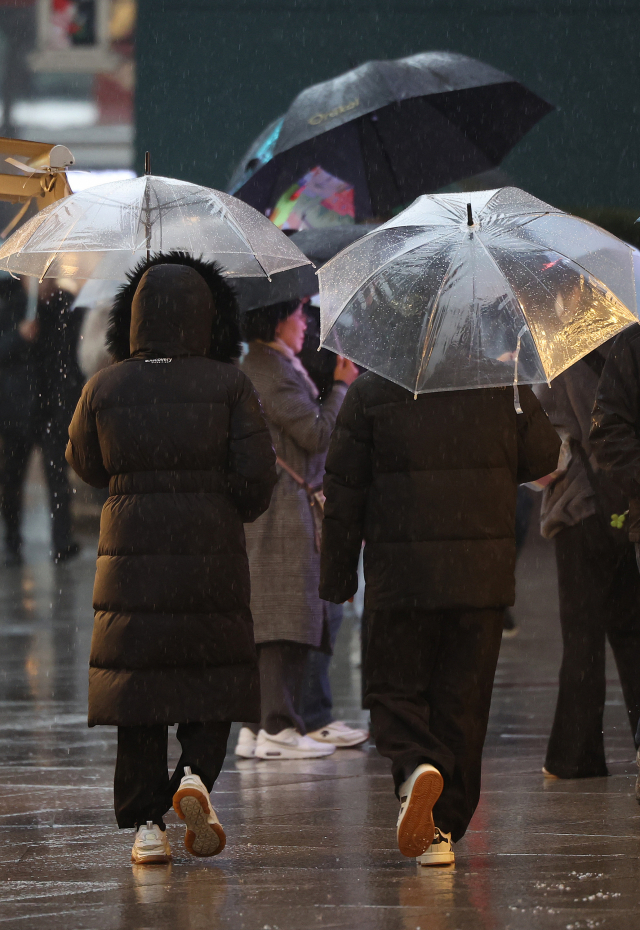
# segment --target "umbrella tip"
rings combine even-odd
[[[467,225],[469,226],[473,226],[474,224],[472,209],[471,203],[467,203]]]
[[[145,155],[144,171],[147,176],[151,174],[150,152],[146,150]]]

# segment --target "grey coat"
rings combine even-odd
[[[320,559],[315,543],[313,519],[305,492],[286,472],[279,468],[279,476],[268,511],[245,528],[251,576],[251,603],[256,643],[287,640],[319,647],[323,644],[325,605],[318,595]],[[252,342],[242,365],[260,397],[277,455],[312,486],[321,485],[329,442],[338,413],[346,392],[346,385],[337,381],[322,405],[315,398],[305,378],[282,353],[262,343]]]
[[[554,379],[550,385],[536,385],[534,390],[552,424],[563,441],[556,480],[545,489],[541,509],[541,534],[547,538],[552,538],[563,529],[574,525],[600,512],[606,517],[613,512],[623,512],[626,507],[624,496],[606,476],[600,472],[589,442],[592,410],[599,381],[597,372],[581,359]],[[606,343],[591,354],[607,357],[611,343]]]

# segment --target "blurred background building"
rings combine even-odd
[[[134,38],[136,7],[134,0],[0,0],[0,25],[1,135],[65,144],[73,151],[78,169],[106,171],[130,169],[133,161]]]
[[[640,9],[636,0],[459,0],[454,5],[448,0],[266,0],[139,0],[136,46],[138,82],[136,98],[136,166],[140,171],[144,150],[152,150],[154,171],[224,189],[235,165],[253,138],[285,109],[300,90],[373,58],[395,58],[433,49],[449,50],[478,58],[509,73],[558,107],[538,124],[504,161],[501,174],[475,183],[482,188],[510,181],[554,204],[575,210],[630,236],[639,205],[638,164],[640,145],[638,40]]]

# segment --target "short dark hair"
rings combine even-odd
[[[244,339],[248,342],[259,340],[267,343],[275,340],[275,333],[278,323],[292,315],[300,305],[300,300],[295,299],[253,309],[245,313],[242,319],[242,327]]]

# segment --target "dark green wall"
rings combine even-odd
[[[372,58],[393,58],[433,49],[446,49],[477,57],[513,75],[558,106],[558,111],[545,118],[516,148],[502,166],[516,184],[557,205],[628,207],[640,211],[638,156],[640,149],[640,0],[560,0],[535,2],[496,0],[275,0],[139,0],[137,98],[137,168],[141,169],[144,149],[152,150],[152,171],[224,189],[234,164],[257,133],[285,108],[299,90]]]

